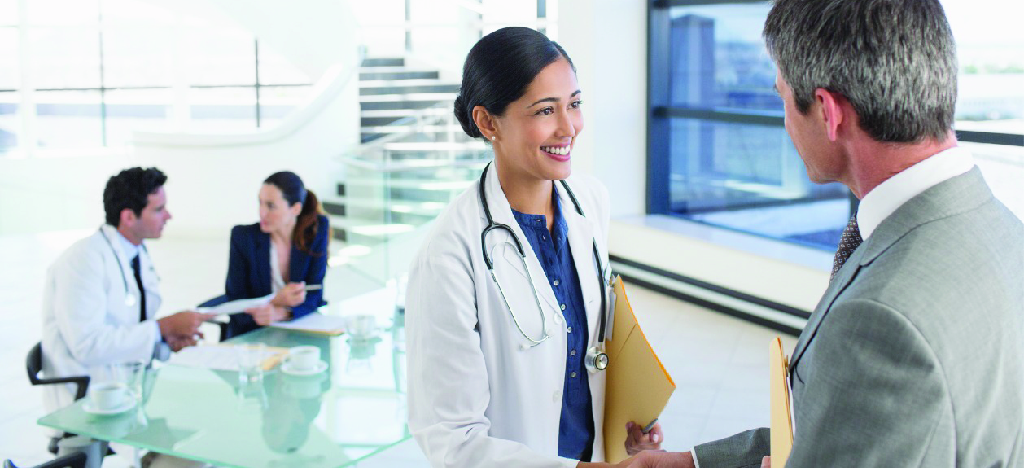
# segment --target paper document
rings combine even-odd
[[[272,323],[271,327],[305,332],[318,334],[333,335],[339,335],[345,332],[345,317],[335,316],[327,316],[318,312],[314,312],[295,320]]]
[[[219,344],[211,344],[188,347],[172,355],[166,364],[182,366],[218,370],[236,371],[239,367],[239,360],[234,346],[246,346],[242,344],[237,345]],[[262,367],[266,370],[270,370],[278,364],[288,352],[287,348],[269,347],[265,349]]]
[[[789,379],[788,361],[783,352],[781,339],[777,337],[770,343],[770,438],[771,460],[773,468],[784,468],[793,444],[793,431]]]
[[[606,352],[610,358],[606,374],[606,387],[603,432],[605,444],[605,457],[608,462],[617,463],[627,458],[624,444],[627,435],[625,425],[630,421],[645,426],[658,417],[666,405],[676,386],[645,337],[629,304],[622,279],[617,276],[613,281],[614,315],[611,339],[606,340]]]
[[[249,308],[262,306],[268,304],[274,297],[274,293],[263,297],[250,299],[241,299],[224,303],[213,307],[197,307],[194,311],[202,313],[213,313],[219,315],[223,315],[243,312]]]

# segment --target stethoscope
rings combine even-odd
[[[110,240],[106,233],[101,227],[100,233],[108,245],[117,261],[122,278],[125,292],[125,299],[124,303],[126,307],[133,307],[138,303],[136,298],[129,288],[123,263],[118,255],[118,251]],[[144,245],[140,245],[141,249],[146,251],[148,254],[148,251]]]
[[[485,263],[504,303],[510,314],[515,325],[521,334],[530,344],[520,346],[523,350],[535,347],[552,336],[547,332],[547,320],[541,305],[540,297],[525,259],[525,249],[515,233],[508,225],[494,222],[490,212],[485,192],[485,180],[490,164],[488,164],[481,175],[478,190],[487,223],[481,234],[481,247]],[[507,232],[514,243],[504,242],[515,247],[531,285],[538,312],[541,318],[542,329],[540,338],[531,337],[521,326],[507,299],[494,271],[493,262],[488,254],[486,246],[486,237],[488,233],[495,230]],[[597,345],[589,347],[584,359],[585,366],[589,372],[603,371],[607,368],[609,359],[605,351],[605,333],[607,312],[606,305],[606,290],[605,271],[595,239],[593,245],[593,253],[596,261],[599,286],[601,293],[601,313],[599,324]],[[570,198],[578,214],[585,217],[579,202],[565,180],[560,180],[561,184]]]

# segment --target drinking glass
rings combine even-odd
[[[239,378],[240,382],[244,384],[259,382],[263,380],[263,371],[262,364],[267,355],[266,350],[266,345],[263,343],[250,343],[247,344],[235,346],[237,361],[238,359]]]

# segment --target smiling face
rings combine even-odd
[[[301,204],[296,202],[293,206],[288,205],[280,188],[271,184],[263,184],[259,192],[259,202],[260,228],[262,232],[267,233],[277,232],[282,233],[290,233],[295,224],[297,216],[301,210]]]
[[[495,119],[497,139],[494,143],[495,152],[503,161],[502,165],[517,173],[518,178],[526,177],[541,180],[559,180],[567,178],[571,172],[571,159],[574,142],[583,127],[583,117],[580,108],[582,101],[575,73],[567,60],[562,58],[545,67],[532,81],[521,98],[509,104],[503,116]]]

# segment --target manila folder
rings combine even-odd
[[[614,290],[614,301],[613,326],[605,347],[610,361],[607,368],[603,432],[605,448],[605,457],[608,462],[617,463],[627,458],[624,444],[626,439],[626,423],[631,421],[644,426],[660,416],[676,386],[645,337],[629,304],[621,278],[617,277],[613,280]]]
[[[788,383],[788,362],[783,352],[781,339],[777,338],[771,341],[770,348],[770,441],[771,459],[773,468],[784,468],[793,444],[793,429],[790,406],[790,391]]]

